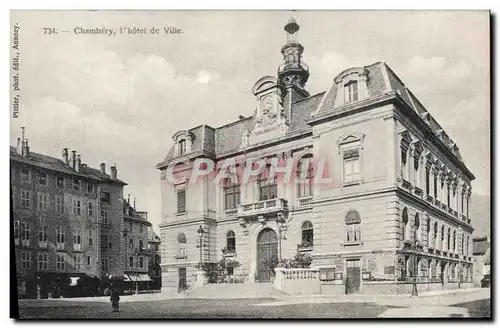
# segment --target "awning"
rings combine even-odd
[[[152,281],[150,276],[147,274],[138,274],[128,273],[130,274],[125,274],[125,279],[124,281],[140,282],[143,281],[147,282],[148,281]]]

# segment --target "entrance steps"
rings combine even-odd
[[[191,289],[188,293],[187,297],[192,298],[228,299],[249,298],[279,298],[285,296],[285,294],[275,289],[272,283],[254,283],[249,282],[245,283],[231,283],[209,284],[199,287]]]

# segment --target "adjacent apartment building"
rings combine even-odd
[[[161,239],[160,238],[153,229],[154,228],[150,226],[148,234],[148,248],[150,256],[149,269],[149,274],[152,281],[150,285],[150,289],[161,289],[161,252],[160,254]]]
[[[441,284],[452,288],[472,279],[472,228],[469,208],[473,175],[466,165],[455,142],[390,67],[383,62],[357,67],[348,67],[334,76],[324,92],[310,95],[306,85],[311,72],[303,59],[304,46],[296,39],[299,26],[293,18],[285,26],[287,41],[281,48],[283,59],[275,76],[265,76],[257,81],[252,89],[256,109],[253,115],[219,127],[203,125],[179,131],[173,135],[173,145],[157,167],[161,173],[162,219],[160,226],[162,245],[162,289],[175,289],[184,282],[193,287],[198,262],[216,262],[223,256],[237,260],[242,265],[233,272],[251,282],[272,281],[274,272],[267,264],[272,257],[291,258],[297,251],[311,254],[314,268],[319,268],[321,281],[347,283],[348,292],[379,293],[389,290],[409,290],[398,286],[410,286],[413,281]],[[210,159],[219,168],[226,163],[235,163],[236,179],[225,179],[218,184],[208,175],[190,182],[194,161],[200,158]],[[293,174],[301,178],[299,183],[283,183],[272,175],[272,162],[294,160]],[[268,165],[255,181],[244,182],[240,174],[249,158],[263,159]],[[174,176],[188,177],[185,182],[181,179],[169,180],[170,169]]]
[[[101,278],[105,276],[123,276],[122,238],[123,222],[123,187],[127,184],[118,178],[116,165],[110,167],[110,174],[106,173],[105,163],[101,163],[100,169],[91,168],[82,161],[81,155],[64,148],[61,159],[44,155],[31,151],[23,127],[21,137],[17,139],[17,147],[10,147],[11,199],[15,249],[15,260],[19,297],[46,297],[50,291],[50,284],[61,278],[76,278],[86,275]]]
[[[124,235],[127,245],[124,250],[124,257],[126,261],[124,269],[124,279],[129,287],[133,286],[142,289],[147,289],[151,280],[149,274],[149,269],[150,255],[148,251],[148,231],[152,224],[148,220],[147,211],[137,211],[135,207],[135,199],[132,207],[129,197],[124,203],[123,211],[124,225]]]

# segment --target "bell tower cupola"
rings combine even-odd
[[[294,87],[307,94],[304,88],[309,76],[309,67],[302,61],[302,55],[304,48],[298,41],[298,32],[300,27],[294,18],[290,18],[284,28],[287,34],[287,43],[281,47],[281,52],[283,55],[283,62],[278,69],[278,78],[280,82],[285,88]]]

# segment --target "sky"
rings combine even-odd
[[[465,162],[477,178],[472,184],[474,193],[489,195],[490,185],[490,73],[489,12],[455,11],[390,12],[290,11],[70,11],[20,11],[12,13],[11,23],[19,22],[20,84],[20,118],[11,120],[10,142],[13,146],[22,126],[26,127],[31,150],[60,158],[62,149],[66,147],[81,154],[83,163],[98,168],[101,161],[109,167],[116,162],[119,178],[127,182],[124,193],[136,199],[137,209],[149,211],[149,218],[156,228],[160,221],[160,173],[154,166],[163,159],[173,143],[172,134],[204,123],[215,127],[235,121],[239,115],[249,116],[254,113],[256,103],[250,89],[258,79],[267,75],[275,76],[281,60],[280,48],[286,41],[284,25],[289,17],[294,16],[300,25],[299,40],[305,48],[304,61],[309,65],[311,75],[306,87],[313,94],[327,90],[338,73],[350,67],[385,61],[412,91],[458,145]],[[76,35],[73,29],[78,28],[115,28],[118,35]],[[119,34],[119,28],[159,28],[160,35],[137,35]],[[163,27],[174,27],[182,30],[182,34],[164,34]],[[58,34],[44,34],[43,27],[57,29]]]

